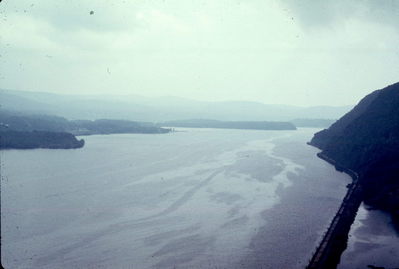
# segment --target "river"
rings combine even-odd
[[[86,141],[85,148],[72,150],[1,150],[1,193],[2,263],[5,268],[233,268],[304,268],[344,197],[350,178],[316,156],[318,150],[306,144],[317,129],[300,129],[296,131],[274,131],[199,129],[178,129],[177,132],[156,135],[138,134],[101,135],[83,137]]]
[[[348,246],[342,255],[340,263],[337,269],[354,269],[373,268],[372,265],[376,268],[394,269],[399,268],[399,235],[393,225],[390,215],[379,210],[375,210],[362,203],[359,209],[355,220],[351,227],[349,234]]]

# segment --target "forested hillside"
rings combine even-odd
[[[362,99],[358,105],[329,128],[320,132],[315,135],[310,143],[318,148],[322,149],[322,153],[336,161],[341,166],[355,170],[360,174],[361,181],[364,191],[364,198],[367,203],[376,207],[389,211],[399,224],[399,107],[399,82],[380,90],[375,91]]]

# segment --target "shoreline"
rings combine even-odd
[[[359,177],[357,173],[338,164],[332,159],[320,152],[317,156],[335,167],[339,171],[348,174],[352,179],[352,183],[348,187],[347,193],[343,200],[339,209],[335,215],[328,229],[324,235],[316,250],[312,256],[306,269],[318,269],[322,268],[327,269],[336,269],[340,261],[342,253],[346,250],[349,236],[350,229],[355,220],[358,210],[363,199],[362,189],[359,183]],[[314,146],[310,143],[307,144]]]

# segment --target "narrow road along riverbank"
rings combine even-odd
[[[344,198],[340,207],[323,238],[312,257],[306,269],[335,269],[339,262],[341,254],[347,247],[348,234],[362,200],[362,191],[359,182],[359,177],[355,171],[338,166],[335,161],[320,153],[318,153],[319,157],[337,167],[337,169],[341,170],[351,176],[353,180],[352,184],[349,185],[347,194]]]

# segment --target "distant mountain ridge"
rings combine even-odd
[[[399,224],[399,82],[380,90],[375,91],[363,98],[356,107],[327,129],[317,133],[309,143],[321,149],[324,155],[336,161],[339,165],[356,171],[360,176],[362,186],[364,190],[364,198],[367,203],[376,207],[389,211],[392,215],[397,224]]]
[[[228,102],[206,102],[174,97],[167,97],[151,98],[139,96],[87,95],[65,95],[49,93],[8,90],[2,89],[0,93],[0,105],[4,109],[55,115],[65,117],[69,119],[86,119],[91,120],[99,118],[157,122],[198,118],[212,119],[226,121],[288,121],[299,118],[337,119],[350,110],[350,106],[335,107],[329,106],[307,107],[301,107],[286,105],[270,105],[257,102],[232,101]]]

